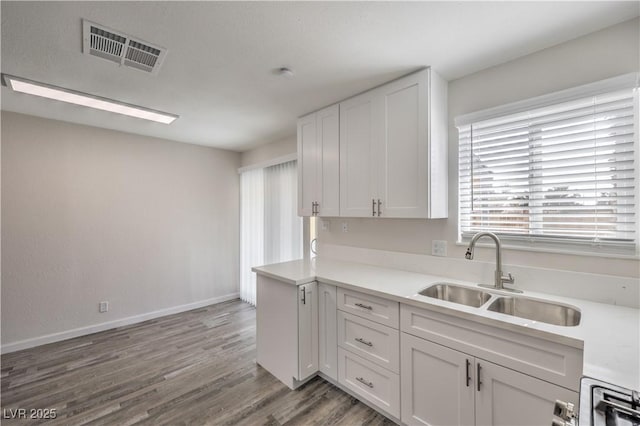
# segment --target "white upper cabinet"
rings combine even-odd
[[[379,124],[376,120],[376,107],[380,106],[376,99],[375,92],[370,91],[340,103],[340,216],[347,217],[365,217],[374,215],[373,199],[376,187],[376,147],[375,140],[380,131]]]
[[[339,180],[339,157],[340,153],[339,148],[339,106],[337,104],[317,112],[317,126],[319,157],[321,161],[318,171],[318,182],[320,187],[316,190],[320,197],[317,208],[317,215],[324,216],[339,216],[340,211]]]
[[[340,191],[341,203],[340,216],[406,218],[441,218],[447,216],[447,83],[430,69],[426,69],[389,83],[340,103]]]
[[[310,114],[299,119],[297,127],[298,159],[298,200],[300,216],[339,216],[339,105],[334,105],[314,113]]]
[[[298,171],[298,212],[300,216],[311,216],[315,211],[315,204],[317,196],[317,178],[318,170],[316,158],[318,154],[317,147],[316,114],[314,113],[299,119],[297,125],[297,151],[298,159],[297,163]]]
[[[427,68],[353,97],[333,106],[298,119],[299,214],[305,216],[377,217],[398,218],[447,218],[447,142],[447,82],[429,68]]]

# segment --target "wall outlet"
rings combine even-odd
[[[342,231],[343,233],[347,233],[348,231],[348,223],[346,222],[342,222]]]
[[[432,240],[432,255],[435,256],[443,256],[443,257],[447,255],[447,241],[443,240]]]
[[[330,224],[329,220],[324,219],[326,220],[321,220],[321,230],[324,231],[329,231],[330,229]]]
[[[102,313],[108,312],[109,307],[109,303],[108,301],[104,301],[99,303],[99,312]]]

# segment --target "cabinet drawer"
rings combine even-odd
[[[351,351],[370,361],[390,370],[395,373],[399,373],[399,331],[363,318],[340,311],[338,311],[338,344],[343,348]]]
[[[399,326],[399,303],[382,298],[354,291],[338,288],[338,309],[397,329]]]
[[[579,381],[582,374],[583,356],[582,349],[519,333],[424,309],[402,304],[401,312],[401,330],[405,332],[475,356],[573,390],[579,390]]]
[[[342,348],[338,348],[338,377],[339,383],[351,390],[361,398],[365,400],[396,418],[400,418],[400,392],[399,375],[391,372],[376,365]]]

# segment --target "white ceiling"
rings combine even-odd
[[[172,125],[163,125],[19,94],[2,87],[2,109],[55,119],[239,151],[293,135],[297,117],[429,64],[448,81],[618,23],[639,16],[640,2],[325,2],[15,2],[1,1],[2,28],[2,72],[180,115]],[[169,53],[157,77],[82,53],[82,17],[169,49]],[[297,76],[289,80],[276,76],[272,70],[282,66],[293,67]]]

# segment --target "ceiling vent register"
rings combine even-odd
[[[154,74],[157,74],[167,52],[167,49],[160,47],[89,21],[83,19],[83,52],[86,54],[97,56],[119,64],[137,69]]]

